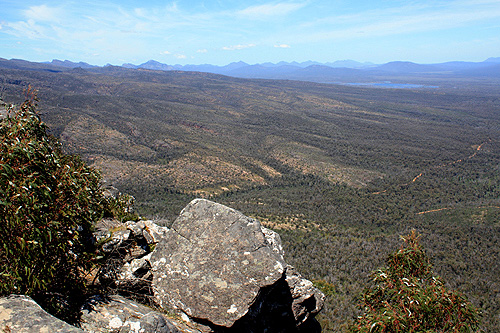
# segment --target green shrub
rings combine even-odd
[[[336,287],[332,284],[324,280],[320,279],[317,279],[312,281],[314,286],[320,290],[327,297],[333,296],[333,295],[337,294]]]
[[[119,213],[123,215],[123,203],[119,200],[105,198],[100,187],[100,176],[97,171],[85,165],[79,157],[63,154],[56,139],[47,134],[47,128],[36,112],[36,93],[30,88],[27,93],[28,98],[17,111],[9,108],[7,117],[0,121],[0,292],[0,296],[12,293],[30,295],[34,297],[58,298],[63,299],[69,295],[83,292],[85,285],[82,272],[90,270],[96,262],[96,249],[92,236],[92,228],[96,221],[104,216]]]
[[[432,266],[429,259],[418,242],[419,236],[414,232],[403,238],[405,246],[387,258],[387,267],[376,271],[370,274],[374,285],[363,293],[361,306],[364,312],[362,316],[358,317],[352,331],[357,332],[472,332],[477,331],[479,323],[479,315],[477,309],[460,293],[447,290],[441,280],[432,274]]]

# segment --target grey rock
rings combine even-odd
[[[130,283],[131,280],[140,279],[147,280],[151,273],[150,271],[151,267],[150,260],[152,253],[149,254],[141,258],[135,259],[131,261],[124,264],[120,269],[116,277],[116,283],[119,284]]]
[[[143,231],[145,227],[145,225],[144,221],[140,221],[136,222],[132,221],[128,221],[124,224],[126,228],[132,232],[133,236],[138,237],[142,237],[143,235]]]
[[[159,242],[162,237],[168,232],[168,228],[159,226],[150,220],[141,220],[137,222],[132,221],[128,221],[124,223],[114,220],[105,219],[98,222],[94,235],[97,241],[106,240],[102,245],[103,251],[108,253],[115,252],[119,249],[128,248],[132,246],[137,245],[147,251],[148,245],[153,245]],[[137,253],[131,256],[130,260],[136,258],[145,254],[145,252],[136,251]]]
[[[100,276],[100,281],[108,284],[115,292],[128,296],[145,304],[151,304],[152,300],[165,309],[175,309],[184,320],[204,332],[219,331],[245,333],[320,332],[314,318],[324,304],[324,295],[283,260],[284,252],[279,234],[261,226],[259,222],[225,206],[204,199],[195,199],[183,210],[170,229],[159,226],[151,221],[127,222],[107,221],[97,230],[107,241],[108,256]],[[121,330],[130,329],[130,324]],[[121,317],[122,324],[127,321]]]
[[[105,243],[103,244],[102,248],[104,252],[112,252],[116,249],[124,246],[124,242],[125,242],[129,239],[131,232],[130,230],[126,229],[124,230],[117,230],[113,232],[110,232],[108,236],[106,236],[110,239]]]
[[[264,227],[261,227],[261,230],[263,233],[267,242],[273,251],[283,258],[284,256],[284,252],[279,234],[272,230],[268,229]]]
[[[286,269],[286,277],[285,279],[288,285],[293,300],[292,303],[292,309],[297,326],[301,325],[321,311],[324,305],[325,296],[321,291],[314,287],[312,282],[302,277],[292,266],[288,265]]]
[[[149,256],[151,250],[160,239],[168,230],[168,228],[158,226],[151,221],[128,221],[124,223],[109,220],[99,222],[95,236],[98,239],[105,239],[102,249],[106,254],[105,262],[102,266],[99,276],[99,281],[108,286],[117,287],[120,292],[149,292],[152,275],[150,271]]]
[[[98,242],[99,241],[100,241],[110,238],[112,234],[112,230],[120,229],[122,227],[122,223],[120,221],[113,219],[100,219],[102,220],[98,221],[95,227],[94,236]]]
[[[144,220],[143,236],[149,244],[155,244],[159,242],[165,235],[168,232],[169,228],[160,226],[153,222],[148,220],[146,220],[145,222]]]
[[[0,298],[0,329],[3,332],[25,332],[29,333],[36,332],[44,333],[59,332],[84,332],[84,331],[65,322],[60,320],[44,311],[34,300],[27,296],[21,295],[11,295],[9,296]]]
[[[119,195],[120,193],[118,189],[110,184],[108,184],[106,180],[104,180],[102,181],[103,187],[103,193],[105,197],[116,199]]]
[[[230,327],[247,313],[262,289],[271,286],[283,277],[286,264],[281,256],[269,245],[258,221],[248,217],[233,209],[204,199],[195,199],[181,213],[165,236],[158,244],[151,258],[153,270],[153,287],[155,298],[161,307],[178,309],[197,321],[201,321],[212,327]]]
[[[235,322],[233,326],[227,329],[221,330],[225,333],[259,333],[263,332],[270,333],[321,333],[321,328],[312,315],[300,323],[296,320],[294,310],[294,299],[285,275],[271,286],[263,288],[245,316]]]
[[[129,262],[126,262],[119,270],[115,277],[114,284],[117,292],[127,295],[133,295],[135,299],[147,304],[151,302],[152,293],[151,282],[152,278],[151,265],[149,261],[152,253],[149,254],[141,258],[135,259]]]
[[[180,332],[175,325],[162,314],[150,308],[117,295],[107,296],[108,297],[98,296],[91,297],[82,308],[81,327],[87,332],[94,333],[109,332],[126,333],[124,332],[143,333],[175,333]]]

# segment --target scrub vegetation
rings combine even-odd
[[[6,117],[0,121],[0,235],[0,295],[19,294],[30,295],[50,312],[69,321],[77,320],[78,303],[86,291],[85,275],[98,264],[98,250],[91,233],[96,222],[103,217],[123,218],[127,213],[122,198],[104,197],[100,182],[100,175],[98,171],[89,167],[77,156],[64,154],[61,150],[58,141],[47,133],[47,127],[36,111],[36,93],[31,87],[25,92],[28,99],[17,108],[11,107],[6,110]]]
[[[283,240],[288,262],[328,292],[327,303],[319,318],[325,332],[348,330],[362,313],[357,304],[372,271],[383,266],[385,257],[399,248],[399,235],[407,235],[414,229],[421,235],[420,243],[433,263],[434,273],[446,281],[445,288],[464,294],[482,314],[480,330],[495,332],[500,328],[500,155],[500,97],[497,77],[451,77],[444,86],[437,77],[433,83],[442,88],[422,89],[384,89],[293,81],[239,79],[212,74],[192,72],[133,70],[110,67],[54,71],[19,69],[1,69],[4,100],[17,104],[19,90],[31,83],[40,90],[40,117],[50,125],[51,133],[61,141],[64,152],[80,154],[85,162],[100,170],[106,182],[135,197],[137,212],[143,216],[172,220],[193,197],[205,197],[237,209],[279,232]],[[414,75],[408,83],[420,83]]]

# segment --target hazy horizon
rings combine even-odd
[[[308,66],[312,64],[329,65],[338,65],[339,68],[344,63],[348,64],[347,68],[361,68],[374,67],[390,63],[403,62],[408,62],[420,65],[435,65],[450,62],[469,62],[467,61],[452,59],[437,63],[419,63],[396,59],[383,63],[376,63],[369,61],[361,62],[351,59],[336,60],[325,62],[320,62],[312,60],[308,60],[300,62],[296,61],[283,61],[271,62],[249,63],[239,60],[224,64],[218,65],[207,63],[198,64],[188,63],[185,64],[161,62],[155,59],[150,59],[141,63],[132,63],[112,64],[108,63],[103,65],[98,65],[75,59],[55,59],[40,61],[31,61],[26,59],[16,58],[11,58],[9,59],[3,58],[7,60],[15,60],[28,61],[36,63],[49,64],[56,62],[64,62],[68,61],[74,64],[84,63],[88,65],[99,67],[114,66],[118,66],[120,67],[128,65],[140,66],[152,62],[156,62],[160,64],[174,67],[195,66],[213,66],[222,67],[229,66],[233,64],[243,63],[250,66],[257,65],[266,65],[293,64]],[[500,63],[500,57],[491,56],[479,61],[469,61],[473,63],[481,63],[490,61],[493,63]],[[357,64],[358,66],[353,66]]]

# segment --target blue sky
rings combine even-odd
[[[323,0],[271,1],[267,0],[161,1],[133,1],[129,0],[109,1],[66,1],[0,0],[0,58],[18,58],[33,61],[48,61],[55,59],[87,62],[96,65],[132,63],[139,64],[152,59],[169,64],[206,64],[224,65],[240,60],[251,64],[269,62],[310,60],[324,62],[348,59],[378,63],[401,60],[423,63],[435,63],[453,60],[482,61],[489,57],[500,57],[500,0],[430,0],[426,1],[368,0]]]

